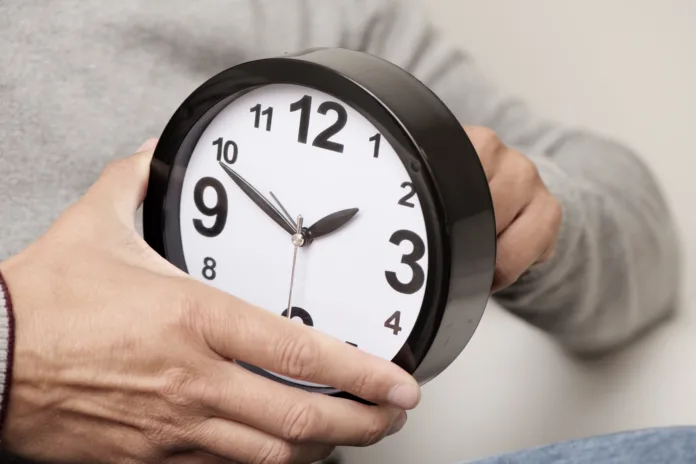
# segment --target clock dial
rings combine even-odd
[[[418,79],[391,63],[367,53],[338,48],[315,48],[301,52],[237,64],[205,81],[177,109],[163,131],[153,157],[143,212],[143,233],[148,244],[165,259],[197,279],[256,305],[260,309],[305,325],[400,366],[423,385],[447,368],[468,344],[486,308],[495,269],[496,246],[495,217],[488,182],[478,156],[463,127],[446,105]],[[261,375],[325,394],[365,402],[349,392],[284,377],[248,364],[244,358],[236,362]]]
[[[196,144],[184,175],[180,205],[180,232],[186,267],[192,276],[280,316],[287,316],[294,248],[285,219],[293,222],[301,214],[306,228],[338,211],[358,209],[358,214],[341,213],[316,227],[326,233],[297,249],[291,307],[292,318],[384,359],[392,360],[409,337],[422,306],[428,272],[428,239],[421,205],[406,168],[386,138],[363,115],[345,103],[322,92],[298,85],[275,84],[256,88],[233,101],[212,120]],[[274,218],[250,197],[249,187],[274,207],[284,219]],[[246,192],[229,171],[244,179]],[[345,222],[333,231],[333,221]]]

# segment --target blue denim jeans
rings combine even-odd
[[[476,461],[468,464],[696,464],[696,427],[676,427],[674,428],[652,429],[606,435],[554,444]],[[0,453],[0,463],[24,464],[29,462]]]
[[[692,464],[696,463],[696,427],[675,427],[673,428],[650,429],[606,435],[554,444],[476,461],[470,464]]]

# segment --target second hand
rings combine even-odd
[[[296,233],[292,237],[292,243],[294,248],[293,252],[293,256],[290,285],[288,301],[287,314],[288,319],[292,319],[292,297],[294,282],[296,263],[298,248],[304,244],[304,238],[302,234],[303,217],[300,214],[297,218],[296,227]]]

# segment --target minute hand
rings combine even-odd
[[[250,184],[243,178],[228,166],[220,161],[221,166],[230,177],[251,200],[264,211],[264,213],[284,229],[292,236],[295,232],[296,226],[291,223],[262,195]]]
[[[308,240],[311,240],[330,234],[343,226],[353,218],[358,213],[359,209],[357,208],[352,208],[343,210],[330,214],[319,220],[307,229]]]

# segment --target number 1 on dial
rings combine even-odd
[[[312,102],[312,96],[306,95],[302,98],[290,105],[290,111],[293,112],[300,111],[300,122],[298,134],[298,142],[305,144],[307,143],[309,127],[309,121]]]
[[[369,141],[374,142],[374,151],[373,156],[374,158],[378,158],[380,149],[381,137],[381,135],[382,134],[378,133],[372,137],[369,138]]]

